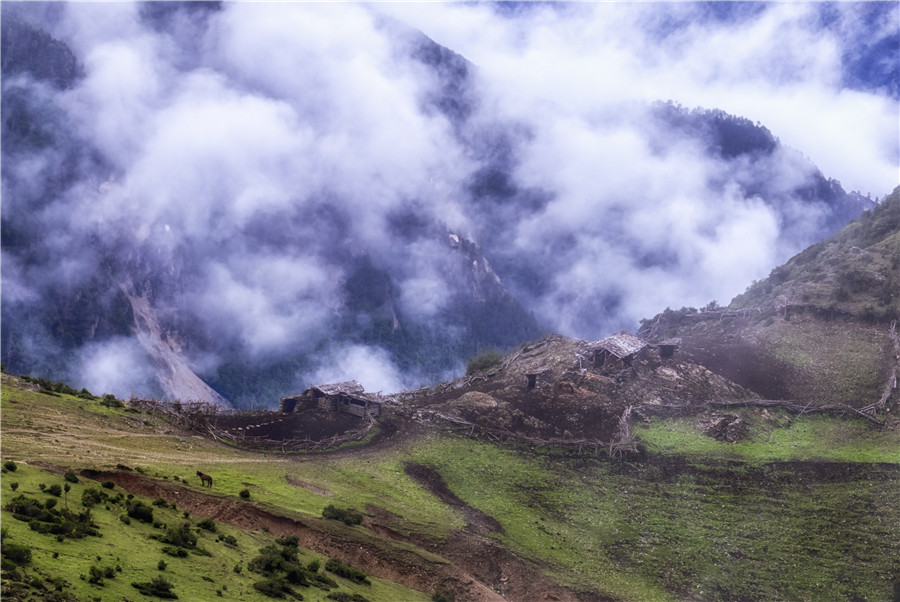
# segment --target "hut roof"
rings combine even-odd
[[[361,384],[354,380],[342,382],[318,385],[314,386],[307,390],[317,390],[326,395],[336,395],[341,394],[354,396],[355,395],[364,394],[364,388]]]
[[[595,343],[594,348],[596,350],[603,349],[620,358],[624,358],[633,355],[637,353],[646,347],[646,343],[640,339],[630,334],[616,334]]]
[[[318,385],[311,387],[303,392],[304,395],[312,391],[317,391],[324,395],[329,396],[341,395],[359,400],[380,403],[383,401],[375,395],[365,393],[364,387],[355,380],[342,382]]]

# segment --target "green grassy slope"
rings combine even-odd
[[[405,550],[431,562],[449,562],[425,550],[447,551],[467,522],[465,513],[435,497],[403,469],[409,461],[431,467],[462,502],[496,519],[500,526],[471,551],[477,556],[493,545],[537,564],[553,579],[578,592],[623,600],[848,599],[890,600],[894,580],[899,580],[900,486],[897,431],[836,419],[755,415],[757,435],[745,443],[725,444],[706,439],[690,421],[652,422],[635,430],[651,454],[641,461],[609,460],[604,452],[564,453],[557,450],[506,446],[434,432],[393,445],[344,453],[291,457],[240,451],[180,432],[153,415],[103,407],[95,402],[23,391],[6,378],[2,393],[2,457],[19,463],[18,470],[2,474],[2,506],[22,493],[44,501],[38,485],[65,482],[34,463],[41,462],[77,469],[115,470],[117,463],[141,469],[151,481],[195,495],[206,494],[189,519],[210,556],[167,557],[150,535],[165,532],[148,524],[120,522],[122,503],[95,506],[94,519],[104,537],[58,541],[1,512],[7,540],[32,547],[32,563],[16,570],[52,590],[49,579],[60,576],[77,599],[141,599],[131,584],[164,574],[182,599],[219,599],[264,599],[251,585],[262,577],[249,571],[248,562],[275,537],[255,526],[239,529],[217,521],[220,534],[235,537],[234,547],[217,540],[218,535],[195,529],[205,510],[213,516],[216,500],[232,504],[245,503],[325,529],[321,511],[327,503],[355,509],[368,516],[366,525],[347,527],[338,523],[330,533],[375,545],[383,528],[416,544],[382,540],[388,558]],[[379,579],[367,587],[336,578],[340,590],[378,600],[425,600],[431,596]],[[154,517],[170,526],[182,523],[184,507],[154,507]],[[114,568],[115,576],[98,586],[79,579],[93,566]],[[98,485],[83,477],[68,495],[69,506],[79,509],[82,489]],[[198,467],[215,476],[215,487],[205,493],[193,473]],[[298,587],[306,600],[325,600],[326,591]],[[490,586],[501,592],[510,586],[498,574]],[[31,586],[32,599],[48,599],[49,592]],[[301,549],[303,563],[323,556]],[[237,495],[245,487],[252,493],[248,502]],[[160,558],[168,562],[164,572],[156,568]]]

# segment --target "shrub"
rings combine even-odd
[[[310,583],[308,577],[308,571],[302,567],[296,566],[288,569],[285,575],[286,580],[293,585],[296,585],[304,587],[308,587]]]
[[[131,585],[144,595],[149,596],[153,596],[165,599],[178,599],[178,597],[172,590],[173,584],[168,581],[163,577],[159,576],[154,578],[149,582],[139,583],[134,581]]]
[[[188,552],[184,549],[179,547],[173,546],[165,546],[162,548],[162,552],[170,556],[179,558],[183,558],[188,556]]]
[[[158,570],[163,571],[166,569],[167,565],[166,561],[162,559],[158,562],[157,566]]]
[[[19,485],[18,482],[11,482],[10,485],[10,487],[12,491],[16,491],[17,490]]]
[[[222,541],[226,544],[233,546],[237,546],[237,542],[236,538],[232,535],[219,535],[219,541]]]
[[[145,523],[153,523],[153,509],[139,500],[130,500],[127,505],[127,512],[128,516]]]
[[[119,408],[125,405],[112,394],[104,394],[100,402],[100,404],[106,407],[111,408]]]
[[[371,583],[364,572],[340,561],[339,559],[331,558],[325,563],[325,569],[339,576],[350,580],[356,583],[370,585]]]
[[[259,592],[267,596],[275,598],[284,598],[286,593],[291,594],[294,598],[299,597],[302,601],[302,596],[294,592],[282,578],[278,577],[271,577],[255,582],[252,586]]]
[[[116,467],[117,470],[129,471],[129,473],[133,469],[126,465],[121,464],[117,464]]]
[[[299,540],[297,536],[288,536],[283,538],[279,538],[275,540],[277,544],[288,547],[298,548],[299,544]]]
[[[8,560],[13,563],[20,565],[24,565],[30,563],[32,558],[32,552],[30,547],[11,542],[5,542],[0,549],[3,558]]]
[[[369,600],[360,594],[355,593],[339,592],[341,591],[329,593],[326,597],[331,600],[334,600],[338,602],[369,602]]]
[[[81,501],[82,505],[88,508],[92,508],[94,505],[102,503],[108,500],[108,496],[103,492],[96,488],[92,487],[84,490],[82,494]]]
[[[162,508],[168,507],[168,503],[165,499],[160,497],[156,499],[151,503],[155,506],[160,507],[164,507]]]
[[[88,582],[94,584],[102,586],[104,582],[103,580],[104,576],[103,570],[94,565],[91,565],[89,569],[89,575]]]
[[[259,549],[259,554],[248,563],[248,568],[254,572],[266,574],[270,574],[280,570],[283,568],[285,560],[280,551],[275,545],[269,545]]]
[[[318,559],[314,559],[307,564],[307,569],[313,573],[317,573],[322,565]]]
[[[116,484],[112,481],[107,480],[107,481],[102,482],[101,485],[103,488],[110,489],[114,489]]]
[[[185,522],[179,527],[169,527],[165,536],[161,538],[161,541],[183,548],[195,548],[197,541],[197,535],[192,531],[190,523]]]
[[[56,498],[48,498],[44,503],[44,507],[48,510],[53,509],[56,505],[58,501]]]
[[[466,375],[469,376],[482,372],[488,371],[500,366],[503,360],[503,354],[497,351],[488,351],[471,358],[467,362]]]
[[[197,523],[197,527],[208,531],[215,532],[216,530],[216,526],[215,521],[211,518],[207,518],[202,520]]]
[[[59,497],[62,495],[62,489],[61,485],[57,484],[53,484],[46,489],[46,492],[54,496]]]
[[[250,497],[250,492],[247,488],[243,489],[239,492],[239,496],[244,499],[249,499]]]
[[[347,525],[353,525],[360,524],[363,519],[363,515],[351,509],[339,508],[331,504],[323,508],[322,516],[328,519],[338,520],[343,522]]]
[[[121,522],[122,522],[127,525],[130,525],[131,521],[129,516],[126,514],[122,514],[119,518]]]
[[[76,483],[80,482],[78,477],[74,472],[74,471],[70,469],[65,473],[64,478],[67,481],[72,483]]]
[[[17,470],[17,465],[14,461],[8,460],[3,463],[3,468],[11,472],[13,472]]]

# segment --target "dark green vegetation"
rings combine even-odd
[[[484,372],[500,366],[504,358],[503,354],[497,351],[488,351],[473,357],[468,360],[466,367],[466,374],[467,376],[476,374],[480,372]]]

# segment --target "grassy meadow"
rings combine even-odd
[[[65,469],[111,471],[122,465],[159,482],[231,503],[248,503],[278,515],[326,523],[320,514],[327,504],[354,509],[395,532],[422,543],[383,542],[440,563],[442,559],[421,546],[439,549],[453,530],[466,529],[465,513],[442,502],[404,471],[407,462],[431,467],[460,500],[497,520],[502,528],[487,535],[493,542],[538,565],[551,578],[576,592],[592,592],[623,600],[802,600],[891,599],[894,581],[900,580],[900,487],[897,431],[875,429],[866,422],[819,417],[794,418],[748,413],[754,435],[741,443],[722,443],[704,436],[690,419],[650,422],[635,429],[650,454],[641,461],[611,460],[603,450],[575,454],[552,449],[500,445],[433,431],[391,446],[361,447],[338,454],[283,455],[247,452],[184,433],[148,413],[107,408],[93,401],[26,391],[6,381],[2,393],[2,460],[16,462],[16,471],[4,469],[0,499],[5,509],[20,494],[44,502],[51,497],[39,485],[66,484],[61,474]],[[252,585],[264,577],[248,568],[262,547],[275,545],[275,534],[218,523],[214,532],[197,526],[206,517],[136,496],[152,509],[157,525],[123,521],[128,495],[119,485],[109,490],[83,475],[55,505],[81,512],[84,490],[94,488],[120,498],[93,506],[93,520],[102,536],[73,539],[38,533],[3,509],[4,541],[31,547],[31,563],[3,568],[18,571],[32,600],[48,599],[61,580],[61,592],[80,600],[143,599],[131,584],[165,576],[180,599],[268,599]],[[372,600],[429,600],[433,592],[419,592],[379,579],[366,586],[330,574],[338,588],[294,587],[307,600],[323,600],[338,591]],[[162,553],[164,543],[152,538],[188,521],[198,546],[181,559]],[[361,541],[379,538],[365,526],[337,526]],[[214,476],[214,488],[203,490],[194,473],[198,468]],[[300,548],[297,562],[327,561],[323,555]],[[100,584],[90,583],[91,567],[113,573]]]

